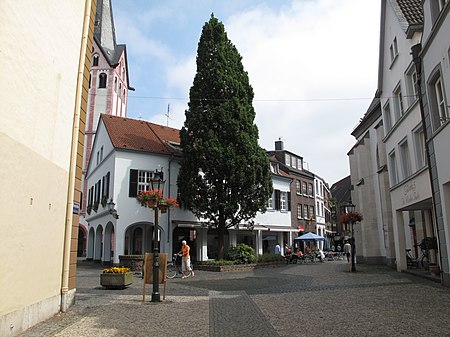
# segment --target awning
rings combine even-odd
[[[270,231],[277,232],[298,232],[298,229],[288,225],[275,225],[277,224],[265,225],[259,224],[254,226],[254,230]]]

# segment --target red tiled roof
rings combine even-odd
[[[422,24],[423,24],[423,13],[422,0],[397,0],[398,5],[402,12],[409,25]]]
[[[145,121],[102,114],[101,117],[114,147],[117,148],[156,153],[169,154],[176,152],[173,148],[166,143],[168,142],[180,143],[179,133],[178,129],[163,126]]]

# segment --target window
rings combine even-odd
[[[101,146],[100,153],[100,163],[103,159],[103,146]]]
[[[398,53],[398,49],[396,37],[395,37],[390,47],[390,50],[391,64],[394,62],[397,57]]]
[[[107,79],[107,75],[104,73],[100,73],[99,78],[99,88],[106,88]]]
[[[435,93],[436,97],[437,109],[439,113],[439,117],[441,124],[441,125],[445,122],[447,118],[446,109],[444,98],[444,94],[443,89],[441,78],[439,77],[435,83],[434,85]]]
[[[293,168],[297,168],[297,159],[295,157],[291,157],[291,164]]]
[[[308,218],[308,205],[303,205],[303,218],[306,219]]]
[[[285,154],[285,163],[287,166],[291,166],[291,158],[289,154]]]
[[[320,195],[323,196],[324,195],[323,188],[323,183],[322,182],[318,183],[320,184]]]
[[[280,210],[285,211],[287,210],[287,193],[285,192],[281,192],[280,197]]]
[[[302,219],[302,206],[303,205],[299,204],[297,206],[297,217],[298,219]]]
[[[430,105],[431,115],[433,128],[434,130],[438,129],[441,125],[445,123],[448,118],[447,109],[445,101],[444,90],[442,81],[441,76],[439,72],[437,72],[431,81],[429,85]]]
[[[390,174],[391,186],[396,185],[398,182],[398,177],[397,168],[395,151],[392,151],[389,155],[389,170]]]
[[[320,205],[318,200],[316,203],[316,207],[319,217],[321,215],[320,212]]]
[[[430,9],[432,21],[434,24],[439,17],[442,11],[446,5],[447,0],[438,0],[436,1],[430,1]]]
[[[298,158],[297,161],[297,166],[298,170],[302,170],[302,163],[300,158]]]
[[[312,219],[314,218],[314,206],[309,206],[309,218]]]
[[[392,127],[392,118],[390,108],[389,101],[388,101],[383,108],[383,118],[385,129],[385,134],[387,134],[390,130]]]
[[[299,196],[301,193],[301,184],[299,180],[296,180],[296,192]]]
[[[409,150],[408,144],[407,140],[405,140],[399,145],[401,162],[402,167],[403,179],[405,179],[410,176],[412,172],[411,168],[411,164]]]
[[[153,175],[153,171],[146,171],[142,170],[130,169],[129,190],[129,197],[135,197],[137,196],[139,191],[145,191],[150,189],[151,187],[150,181]]]
[[[393,93],[394,103],[394,108],[395,122],[397,122],[404,113],[403,99],[400,85],[398,85],[394,91]]]
[[[302,182],[302,194],[306,195],[307,193],[307,184],[306,182]]]
[[[413,105],[414,101],[415,103],[418,98],[419,91],[418,93],[418,91],[417,74],[414,66],[411,66],[406,75],[407,90],[408,100],[409,106]]]
[[[152,172],[150,171],[143,171],[139,170],[138,175],[138,191],[146,191],[150,189],[150,181],[152,176]]]
[[[309,196],[313,196],[313,185],[314,184],[310,183],[308,185],[308,194]]]
[[[117,92],[117,77],[115,77],[114,82],[114,91]]]
[[[413,134],[414,140],[414,145],[416,158],[416,162],[417,168],[418,170],[425,166],[425,139],[423,130],[420,126],[420,128],[415,130]]]
[[[94,55],[93,58],[93,64],[91,65],[95,66],[98,66],[99,62],[99,57],[98,55]]]
[[[89,78],[89,88],[91,88],[92,75],[90,73]]]

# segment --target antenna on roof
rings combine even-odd
[[[168,104],[167,113],[165,115],[167,118],[167,128],[169,125],[169,119],[171,119],[170,116],[170,103]]]

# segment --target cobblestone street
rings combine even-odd
[[[450,336],[450,290],[434,282],[419,277],[397,272],[382,266],[357,265],[357,273],[350,273],[348,263],[341,261],[326,261],[328,262],[281,266],[277,268],[259,269],[249,272],[220,273],[197,271],[194,278],[167,280],[167,299],[161,303],[150,303],[152,285],[147,286],[146,302],[142,303],[142,279],[136,275],[132,286],[123,290],[104,290],[99,284],[100,265],[81,262],[78,267],[76,304],[66,313],[58,315],[26,331],[22,337],[49,336],[186,336],[295,336]]]

